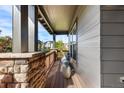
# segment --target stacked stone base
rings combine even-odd
[[[6,60],[8,59],[4,60],[0,60],[0,87],[3,88],[15,88],[28,87],[28,83],[26,81],[26,75],[28,68],[28,66],[27,61],[23,59],[23,60],[10,59]]]
[[[21,55],[21,59],[18,55],[16,57],[15,55],[10,57],[10,55],[14,55],[13,54],[9,54],[9,56],[4,57],[5,55],[4,53],[1,58],[1,55],[0,58],[0,88],[30,88],[28,87],[32,88],[36,88],[45,87],[45,84],[47,77],[48,72],[50,68],[54,63],[56,59],[56,51],[52,51],[46,54],[40,53],[31,54],[28,56],[24,54],[25,55]]]

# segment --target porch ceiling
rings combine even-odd
[[[45,17],[46,17],[49,24],[53,30],[54,33],[59,34],[67,34],[71,25],[72,21],[76,11],[77,7],[76,5],[44,5],[39,7],[42,7],[42,11],[45,11],[42,13],[45,13]]]

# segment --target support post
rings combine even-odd
[[[56,36],[57,35],[53,34],[53,48],[55,48]]]
[[[27,23],[28,21],[27,14],[28,16],[27,11],[28,11],[26,7],[27,6],[23,6],[23,7],[19,5],[15,5],[14,7],[13,5],[13,52],[19,53],[17,52],[21,53],[19,52],[28,52],[28,28]]]
[[[28,27],[29,25],[28,34],[28,42],[29,40],[28,45],[28,51],[31,52],[38,51],[38,23],[37,16],[38,10],[37,12],[36,6],[30,6],[32,5],[28,6]]]
[[[38,27],[37,12],[36,7],[31,5],[30,6],[26,5],[15,5],[17,6],[13,6],[13,52],[33,52],[38,50]]]

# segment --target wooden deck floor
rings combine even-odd
[[[78,82],[79,82],[81,81],[77,81],[79,80],[75,78],[76,76],[76,74],[73,75],[71,79],[68,79],[68,80],[64,78],[62,73],[60,71],[60,62],[58,61],[56,61],[54,65],[53,66],[53,67],[50,72],[48,76],[46,87],[47,88],[77,88],[81,87]]]

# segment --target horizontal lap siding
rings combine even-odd
[[[110,73],[115,74],[122,73],[123,75],[124,71],[124,62],[120,62],[116,61],[115,62],[109,61],[104,61],[106,62],[102,62],[103,68],[103,73],[106,74],[110,74],[108,73],[112,74]],[[118,69],[118,67],[119,67],[119,68]]]
[[[124,36],[103,36],[101,37],[102,43],[102,47],[107,48],[113,48],[111,49],[116,48],[123,49],[124,47]]]
[[[113,23],[102,22],[102,24],[101,22],[102,28],[101,35],[109,36],[113,35],[112,36],[116,35],[114,36],[119,36],[124,35],[124,23],[117,23],[119,22],[115,23],[117,22]]]
[[[102,60],[101,64],[102,72],[101,70],[102,80],[102,87],[123,87],[121,83],[120,82],[120,77],[123,76],[124,76],[124,10],[124,6],[120,8],[120,7],[111,6],[112,9],[108,10],[108,7],[107,9],[102,6],[101,15],[101,62]],[[112,8],[113,7],[115,8]]]
[[[102,19],[102,22],[124,22],[124,11],[123,10],[121,11],[106,11],[102,10],[105,12],[102,12],[103,17],[102,17],[101,21]]]
[[[119,88],[123,87],[123,84],[121,84],[118,78],[119,77],[120,77],[124,76],[123,74],[104,74],[103,78],[104,76],[104,87],[109,88],[107,87],[114,88]]]
[[[124,61],[124,49],[117,49],[119,48],[112,49],[110,48],[106,49],[108,48],[104,49],[102,48],[101,52],[102,50],[102,60],[111,60],[116,61],[114,60]]]
[[[88,87],[100,87],[100,6],[86,6],[81,15],[79,18],[78,25],[78,70],[77,70],[84,82],[85,82],[87,88]]]

